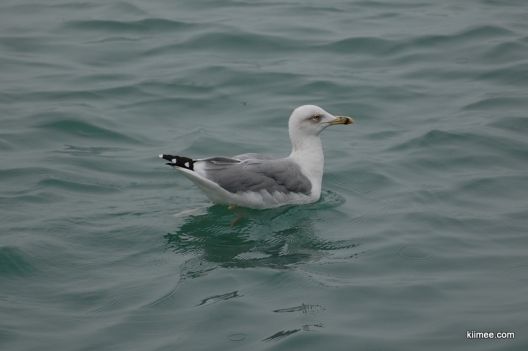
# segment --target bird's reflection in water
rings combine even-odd
[[[293,208],[258,211],[237,209],[242,213],[235,214],[223,206],[213,206],[206,209],[206,213],[187,217],[177,231],[166,235],[167,243],[175,252],[184,253],[194,253],[200,256],[202,260],[224,266],[230,266],[245,267],[262,265],[280,267],[306,259],[313,254],[312,244],[314,237],[312,225],[309,216],[299,216],[299,211],[294,211]],[[242,217],[235,225],[230,225],[235,215]],[[288,215],[292,212],[298,212],[292,216]],[[284,217],[288,217],[292,221],[286,221]]]
[[[343,240],[328,240],[326,233],[329,223],[324,220],[345,216],[338,208],[344,201],[343,197],[333,192],[324,192],[322,201],[315,204],[257,211],[237,209],[235,213],[224,206],[213,206],[202,209],[200,213],[188,211],[178,218],[181,222],[178,229],[165,235],[168,247],[178,254],[188,258],[180,267],[179,279],[177,284],[194,282],[200,277],[205,276],[219,268],[233,268],[264,267],[279,270],[297,269],[300,265],[326,259],[336,253],[357,254],[357,245],[354,238]],[[259,331],[262,342],[272,342],[304,332],[308,332],[324,328],[324,321],[320,312],[326,310],[323,305],[300,299],[297,304],[270,306],[278,322],[276,326],[272,321],[270,326]],[[194,307],[199,308],[240,297],[247,293],[229,285],[227,288],[212,291],[205,296],[201,296],[194,301]],[[228,336],[229,340],[243,340],[247,336],[243,330],[237,330]],[[283,328],[284,319],[292,321],[291,327]],[[238,216],[242,218],[234,226],[230,223]],[[295,314],[285,318],[284,314]],[[309,279],[319,279],[310,275]],[[169,295],[176,291],[176,286]]]
[[[342,196],[331,192],[326,192],[323,201],[312,205],[285,207],[268,210],[259,210],[237,209],[235,213],[224,206],[213,206],[206,208],[200,214],[188,214],[176,231],[165,235],[168,247],[177,253],[193,255],[182,268],[182,279],[200,276],[218,267],[250,267],[263,266],[281,269],[287,268],[293,264],[315,260],[319,258],[325,250],[331,249],[332,244],[318,236],[313,222],[321,218],[323,212],[333,210],[343,202]],[[234,226],[230,224],[236,216],[242,217]],[[347,241],[344,246],[352,247],[356,245]],[[343,248],[343,242],[336,245]]]

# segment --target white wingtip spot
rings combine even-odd
[[[185,162],[184,166],[187,168],[189,167],[189,162]]]
[[[177,163],[177,161],[174,157],[171,161],[173,163]]]
[[[159,154],[159,158],[163,158],[164,155],[163,154]]]

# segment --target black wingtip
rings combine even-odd
[[[172,162],[172,160],[176,157],[168,154],[160,154],[159,157],[170,162]]]
[[[166,164],[173,167],[179,167],[191,170],[194,170],[194,163],[195,161],[190,158],[186,157],[173,155],[165,154],[160,154],[159,157],[170,162],[166,163]]]

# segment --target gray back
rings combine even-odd
[[[311,191],[311,183],[307,177],[302,173],[300,167],[294,162],[286,158],[278,159],[248,158],[242,161],[236,162],[236,159],[218,158],[211,158],[199,161],[204,163],[207,178],[217,183],[223,188],[232,193],[250,191],[255,191],[266,190],[271,193],[275,192],[288,193],[300,193],[309,195]]]

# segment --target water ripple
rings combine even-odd
[[[32,264],[30,259],[26,253],[17,247],[12,247],[4,246],[0,248],[0,277],[3,278],[21,277],[26,276],[34,272],[37,268]]]
[[[515,33],[501,26],[485,25],[481,25],[451,34],[439,35],[426,35],[418,37],[406,44],[410,47],[433,47],[438,48],[438,46],[455,45],[465,45],[469,42],[485,38],[489,40],[496,38],[511,37]]]
[[[180,21],[157,18],[144,18],[144,19],[132,21],[106,20],[84,20],[68,21],[64,23],[60,29],[60,31],[78,30],[87,31],[107,32],[113,35],[116,33],[159,33],[183,30],[191,28],[197,25]]]
[[[354,37],[340,40],[320,46],[320,49],[328,50],[339,53],[350,53],[363,54],[376,55],[385,54],[391,51],[396,47],[395,43],[389,40],[375,37]]]
[[[106,128],[99,126],[94,123],[90,123],[82,120],[70,119],[60,119],[55,121],[40,124],[39,127],[50,131],[83,137],[94,139],[106,139],[114,141],[132,143],[137,143],[138,141],[129,136],[111,129]]]

